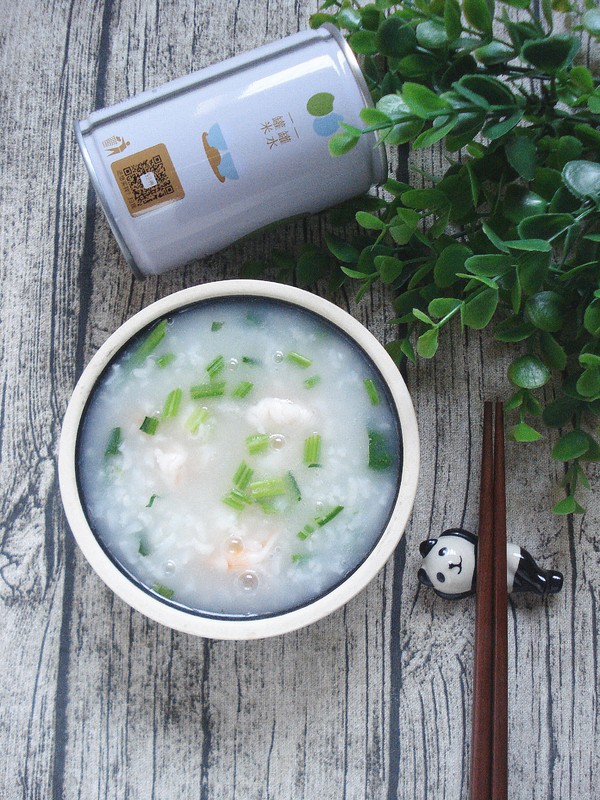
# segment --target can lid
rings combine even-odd
[[[327,30],[339,46],[346,60],[362,96],[365,106],[373,108],[374,104],[371,94],[357,59],[346,39],[339,29],[331,23],[324,23],[318,28]],[[378,186],[382,185],[388,178],[388,161],[384,146],[379,135],[375,130],[374,134],[377,144],[373,151],[373,168],[375,177],[374,184]]]

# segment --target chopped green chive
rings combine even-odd
[[[147,504],[146,503],[146,508],[151,508],[153,505],[155,501],[159,496],[156,494],[152,494]]]
[[[287,476],[290,489],[293,497],[295,501],[300,502],[301,500],[301,494],[300,489],[296,480],[292,472],[290,471]]]
[[[105,457],[109,457],[118,455],[120,451],[120,446],[122,442],[121,431],[121,427],[116,427],[111,430],[105,451]]]
[[[285,357],[287,361],[296,365],[303,368],[308,368],[312,363],[312,361],[306,357],[294,351],[288,353]]]
[[[215,332],[219,330],[223,327],[224,323],[225,322],[214,321],[211,326],[211,332]]]
[[[150,555],[150,548],[145,538],[140,538],[139,542],[138,553],[144,557]]]
[[[130,361],[130,367],[140,366],[155,349],[165,336],[167,327],[167,320],[165,319],[155,325],[133,354]]]
[[[286,494],[288,487],[285,478],[273,478],[254,482],[249,484],[250,493],[253,499],[258,501],[265,498],[269,498]]]
[[[304,463],[309,467],[319,467],[321,466],[319,462],[321,449],[321,438],[319,434],[314,434],[305,439],[304,450]]]
[[[201,399],[211,397],[217,397],[225,395],[225,381],[222,382],[216,382],[205,384],[200,384],[192,386],[190,390],[192,399]]]
[[[240,511],[246,507],[251,501],[245,493],[238,489],[234,488],[222,498],[222,502],[235,510]]]
[[[256,500],[257,503],[265,514],[272,515],[277,514],[278,510],[275,505],[271,502],[270,498],[261,498]]]
[[[310,556],[307,554],[295,553],[291,555],[291,559],[292,563],[302,563],[309,559]]]
[[[269,445],[269,434],[256,434],[247,437],[246,442],[249,454],[254,455],[265,451]]]
[[[297,537],[302,540],[306,540],[317,529],[313,526],[307,523],[302,530],[297,533]]]
[[[243,355],[242,359],[242,363],[247,364],[253,366],[257,366],[261,365],[261,361],[258,359],[252,357],[244,356]]]
[[[140,427],[140,430],[149,435],[155,435],[157,429],[159,424],[159,420],[155,417],[150,417],[146,416]]]
[[[244,398],[253,388],[254,384],[248,381],[241,381],[235,388],[232,393],[232,396],[238,398]]]
[[[185,426],[192,434],[196,434],[201,426],[207,419],[209,415],[209,410],[205,407],[199,407],[193,411],[185,422]]]
[[[162,596],[168,599],[172,598],[174,594],[174,590],[160,583],[155,583],[152,587],[153,590]]]
[[[176,388],[169,393],[166,399],[162,413],[163,419],[174,418],[178,414],[182,398],[182,388]]]
[[[307,389],[312,389],[321,382],[321,377],[318,375],[314,375],[305,380],[304,384]]]
[[[254,471],[244,462],[241,462],[233,477],[233,483],[236,488],[242,491],[248,487]]]
[[[373,430],[368,430],[369,459],[368,464],[369,468],[377,470],[383,470],[390,467],[393,461],[392,456],[389,451],[385,436],[380,432]]]
[[[328,512],[328,513],[321,517],[316,517],[315,520],[316,524],[321,528],[332,520],[343,510],[343,506],[338,505]]]
[[[256,313],[252,311],[247,311],[245,318],[246,323],[252,325],[262,325],[262,320]]]
[[[156,365],[160,368],[165,368],[175,360],[176,356],[174,353],[170,352],[163,355],[156,359]]]
[[[206,369],[211,379],[213,379],[222,372],[224,371],[225,367],[225,361],[223,356],[219,355],[212,360],[207,366]]]
[[[376,387],[372,379],[368,378],[363,382],[369,398],[372,405],[378,405],[380,401],[379,395]]]

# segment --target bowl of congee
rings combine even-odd
[[[231,280],[204,284],[175,293],[150,305],[122,325],[95,354],[78,382],[64,417],[59,454],[60,489],[69,525],[90,566],[118,596],[147,617],[180,631],[216,639],[253,639],[282,634],[319,620],[350,600],[379,572],[400,540],[412,509],[418,477],[419,439],[412,402],[399,370],[380,343],[355,318],[325,299],[299,289],[265,281]]]

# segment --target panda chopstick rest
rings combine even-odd
[[[441,597],[452,600],[466,597],[475,594],[476,574],[477,536],[465,530],[455,528],[444,531],[438,538],[427,539],[420,544],[420,552],[423,559],[422,565],[418,572],[418,579],[424,585],[432,588]],[[511,543],[507,543],[507,592],[529,592],[544,596],[559,592],[563,583],[563,576],[560,572],[541,569],[527,550]]]

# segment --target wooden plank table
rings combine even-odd
[[[467,797],[474,606],[470,600],[448,605],[417,584],[418,542],[452,525],[476,526],[482,400],[506,397],[507,353],[487,336],[449,331],[434,362],[408,368],[408,379],[422,433],[421,479],[412,520],[393,559],[367,589],[338,612],[306,629],[277,638],[244,643],[202,640],[168,630],[132,611],[101,583],[79,552],[65,522],[58,493],[56,459],[61,420],[76,379],[97,348],[119,324],[145,305],[178,289],[208,280],[237,277],[244,262],[322,239],[323,219],[290,225],[169,274],[142,282],[129,273],[97,203],[75,142],[72,123],[94,109],[306,27],[317,0],[189,0],[100,0],[94,2],[2,0],[0,50],[3,109],[1,214],[1,521],[0,580],[2,667],[0,703],[1,799],[183,798],[259,800],[461,799]],[[590,493],[587,515],[568,520],[550,515],[560,471],[545,441],[530,446],[508,445],[509,536],[565,575],[565,590],[546,604],[522,596],[509,602],[510,790],[514,798],[598,798],[598,633],[600,501]],[[392,338],[390,298],[379,288],[356,306],[349,286],[333,298],[362,321],[382,342]],[[423,155],[428,169],[441,170],[441,153]]]

